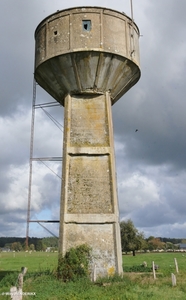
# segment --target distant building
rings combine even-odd
[[[51,252],[52,247],[47,247],[45,251],[46,252]]]
[[[0,248],[0,251],[3,252],[10,252],[10,248],[2,247],[4,248]]]
[[[181,244],[178,244],[180,250],[186,250],[186,244],[185,244],[179,243]]]

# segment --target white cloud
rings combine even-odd
[[[31,124],[30,117],[31,119],[30,111],[26,111],[21,107],[19,107],[15,114],[10,116],[6,118],[0,116],[0,139],[3,146],[1,149],[0,164],[2,165],[8,162],[9,164],[24,163],[27,158],[28,158],[29,148],[30,122]]]
[[[135,210],[142,209],[148,204],[150,203],[154,203],[158,204],[160,201],[158,188],[154,182],[146,177],[138,173],[133,173],[135,174],[130,174],[130,177],[119,183],[120,206],[120,208],[121,214],[125,214],[131,212]]]

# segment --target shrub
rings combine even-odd
[[[82,277],[88,277],[89,273],[88,266],[89,268],[90,256],[91,258],[90,253],[91,249],[88,245],[84,244],[75,248],[71,248],[64,256],[60,255],[58,261],[57,275],[58,279],[60,279],[65,282],[68,281],[74,281]]]
[[[8,272],[3,272],[5,273],[3,277],[2,275],[2,279],[0,281],[0,288],[2,287],[6,287],[15,286],[17,284],[18,272],[10,272],[6,271]]]
[[[124,266],[124,272],[152,272],[152,268],[150,267],[145,267],[142,265],[136,266],[136,265],[134,266]]]

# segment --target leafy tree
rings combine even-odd
[[[29,248],[30,248],[31,251],[34,251],[35,249],[35,245],[34,244],[30,244]]]
[[[56,237],[46,237],[42,239],[43,244],[47,247],[59,248],[58,247],[58,238]]]
[[[147,242],[149,242],[149,241],[154,239],[156,237],[152,236],[150,236],[147,238]]]
[[[14,251],[21,251],[22,250],[22,246],[20,242],[14,242],[13,244],[12,242],[11,249]]]
[[[12,243],[6,243],[3,247],[11,249]]]
[[[160,238],[153,238],[155,237],[151,238],[150,240],[148,239],[149,250],[151,250],[164,249],[165,247],[165,243],[163,242],[161,242]]]
[[[133,256],[135,256],[135,251],[138,250],[142,249],[145,245],[145,243],[144,234],[136,229],[132,221],[130,219],[127,221],[123,221],[120,223],[121,235],[121,239],[122,251],[127,253],[127,252],[131,251],[133,252]]]
[[[43,243],[41,239],[37,241],[36,246],[36,250],[38,251],[42,251],[46,249],[46,247]]]

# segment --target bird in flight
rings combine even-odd
[[[134,131],[137,132],[139,130],[137,129]]]

